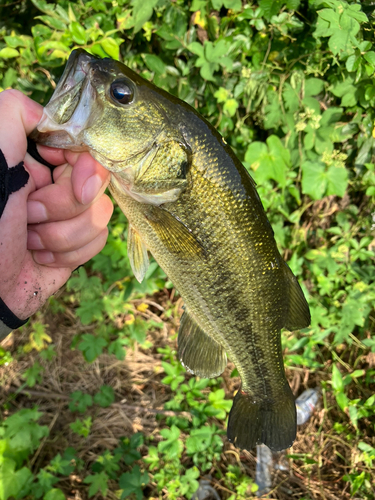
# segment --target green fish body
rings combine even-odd
[[[119,62],[108,59],[99,60],[82,50],[72,52],[67,66],[34,136],[37,141],[50,146],[89,151],[101,164],[112,172],[110,190],[129,222],[128,239],[128,255],[136,277],[141,281],[147,271],[149,251],[172,281],[184,300],[184,311],[178,337],[178,356],[187,370],[201,377],[217,377],[225,368],[228,355],[240,374],[242,385],[235,397],[228,424],[228,437],[237,446],[248,450],[262,442],[275,451],[287,448],[293,443],[296,433],[296,412],[294,398],[285,376],[282,355],[280,330],[284,327],[290,330],[306,327],[310,322],[309,309],[299,284],[280,254],[253,180],[217,131],[190,106],[148,82]]]

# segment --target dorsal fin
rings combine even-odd
[[[287,320],[284,326],[291,331],[308,327],[310,325],[311,319],[309,308],[308,304],[299,283],[287,264],[285,262],[285,271],[289,286],[289,307]]]

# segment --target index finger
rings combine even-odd
[[[27,137],[36,126],[42,115],[43,109],[41,105],[30,99],[19,91],[11,89],[12,90],[6,90],[0,93],[0,108],[1,112],[0,131],[0,146],[10,166],[15,165],[24,159],[27,147]]]

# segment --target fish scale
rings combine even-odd
[[[306,327],[310,321],[309,309],[298,282],[278,252],[272,229],[267,219],[254,182],[220,134],[190,106],[148,82],[119,62],[108,59],[99,60],[82,50],[76,50],[70,56],[67,66],[35,134],[36,141],[54,147],[87,150],[106,168],[112,172],[110,190],[129,222],[128,239],[128,253],[136,278],[142,280],[147,270],[148,263],[147,250],[151,253],[180,293],[184,301],[184,311],[178,337],[178,356],[189,372],[205,377],[218,376],[225,368],[228,356],[235,365],[241,378],[241,387],[235,396],[228,423],[228,437],[237,447],[249,449],[262,442],[275,451],[291,446],[296,434],[296,412],[293,395],[286,379],[283,365],[280,330],[284,327],[294,329]],[[90,117],[84,107],[90,95],[94,96]],[[59,98],[65,112],[59,113]],[[70,87],[73,98],[67,99]],[[74,109],[65,109],[69,102]],[[82,93],[77,103],[77,91]]]

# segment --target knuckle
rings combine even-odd
[[[7,89],[0,93],[0,101],[7,101],[10,99],[19,101],[22,97],[23,95],[21,91],[14,89]]]
[[[46,246],[50,246],[53,251],[61,253],[69,252],[72,246],[72,242],[67,231],[60,227],[60,225],[52,223],[47,226],[44,231],[43,240]]]

